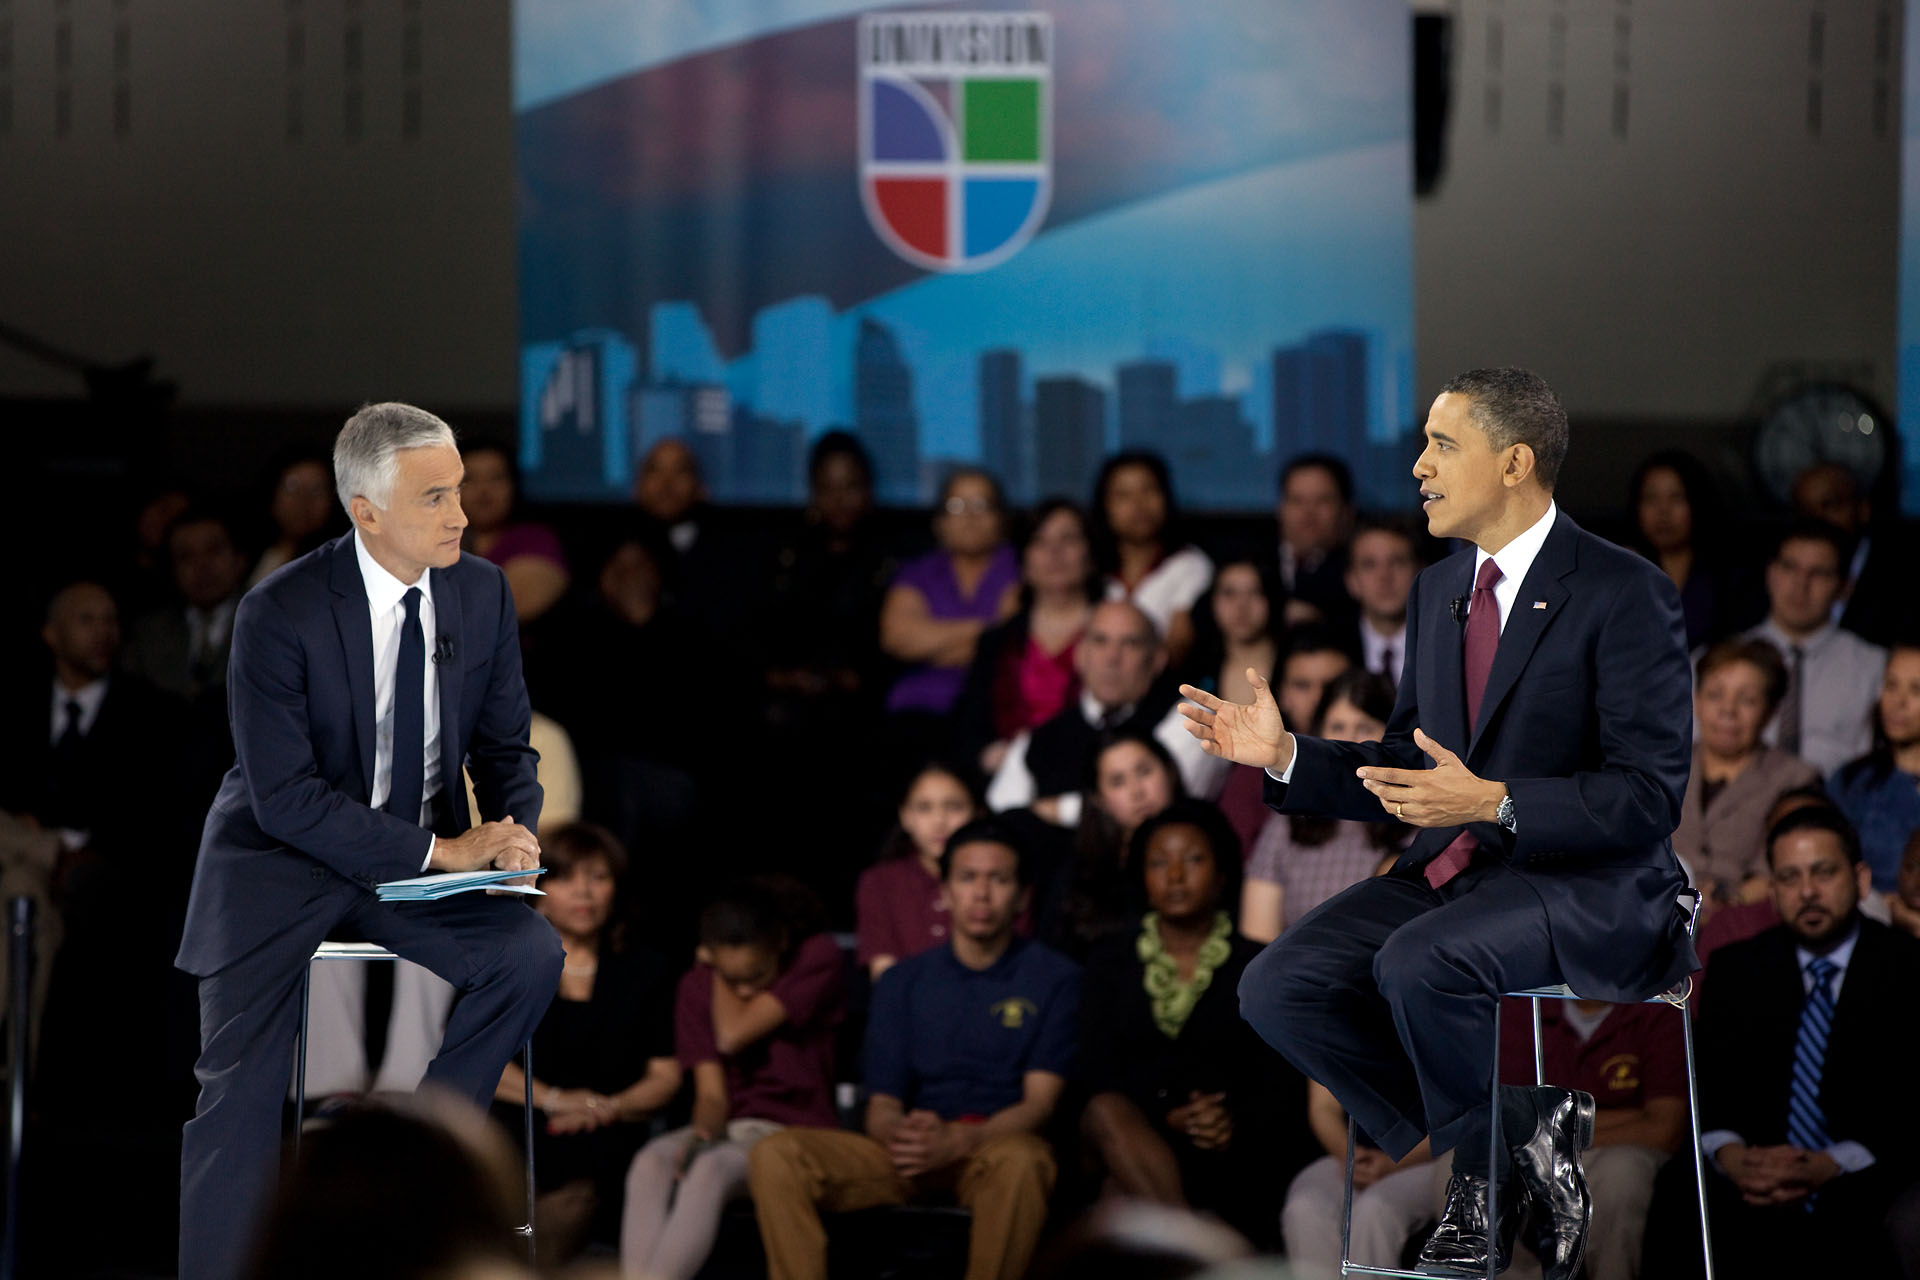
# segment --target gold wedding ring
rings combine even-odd
[[[1404,807],[1403,803],[1396,803],[1396,818],[1403,818],[1403,811]]]

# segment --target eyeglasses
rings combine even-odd
[[[955,497],[946,500],[942,507],[946,514],[956,516],[966,514],[986,514],[997,510],[997,504],[988,499],[966,499]]]

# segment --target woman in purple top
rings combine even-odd
[[[513,597],[517,619],[523,626],[542,616],[562,599],[571,578],[557,536],[544,525],[512,521],[517,498],[517,481],[511,457],[498,445],[476,443],[462,455],[466,469],[460,497],[468,523],[463,539],[463,549],[486,559],[503,569]]]
[[[979,469],[961,468],[948,475],[932,520],[938,548],[902,567],[884,598],[880,622],[881,647],[889,656],[908,665],[889,692],[888,713],[919,713],[945,717],[957,702],[979,637],[986,628],[1010,616],[1018,606],[1019,564],[1003,533],[1001,488],[993,476]]]
[[[977,797],[958,774],[944,765],[930,764],[922,768],[908,786],[898,812],[898,826],[888,840],[879,861],[861,874],[856,892],[857,959],[874,981],[894,963],[947,942],[951,924],[940,872],[940,857],[949,835],[983,812]]]
[[[676,1004],[676,1053],[696,1085],[691,1125],[654,1138],[634,1159],[627,1180],[620,1250],[622,1275],[657,1280],[691,1280],[711,1252],[725,1205],[746,1192],[747,1154],[759,1139],[788,1125],[835,1127],[833,1039],[844,1010],[845,961],[831,936],[816,929],[820,909],[805,890],[789,881],[762,880],[741,883],[712,902],[701,915],[697,963],[680,981]]]

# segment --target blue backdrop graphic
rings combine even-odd
[[[1372,503],[1405,506],[1413,429],[1408,20],[1403,0],[1092,0],[879,9],[817,0],[517,0],[515,90],[520,192],[522,458],[528,491],[546,499],[612,499],[628,493],[636,460],[665,435],[689,439],[718,500],[798,502],[807,442],[834,426],[856,431],[875,457],[883,501],[920,503],[953,461],[984,461],[1020,501],[1056,491],[1084,498],[1100,457],[1116,446],[1154,447],[1169,456],[1183,504],[1219,510],[1269,506],[1278,462],[1296,451],[1326,449],[1350,458]],[[891,142],[889,165],[872,164],[870,108],[911,96],[942,141],[922,166]]]

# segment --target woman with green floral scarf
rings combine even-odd
[[[1240,1020],[1236,990],[1241,973],[1260,948],[1234,931],[1241,867],[1239,842],[1219,810],[1203,801],[1180,800],[1140,825],[1129,846],[1128,881],[1146,907],[1133,929],[1095,944],[1088,957],[1083,984],[1080,1061],[1089,1098],[1080,1127],[1089,1157],[1104,1171],[1105,1192],[1217,1213],[1260,1245],[1276,1244],[1281,1194],[1308,1153],[1304,1121],[1305,1083]]]

